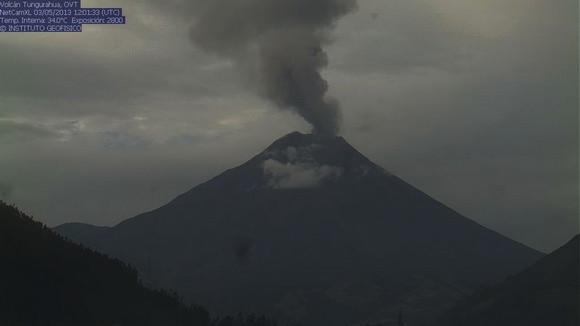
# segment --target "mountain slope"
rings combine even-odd
[[[2,264],[0,270],[0,325],[102,325],[177,325],[200,326],[209,324],[208,314],[203,308],[197,307],[187,308],[172,296],[162,292],[147,289],[141,286],[137,278],[137,272],[125,264],[66,241],[49,229],[28,217],[13,207],[0,202],[0,260]]]
[[[580,236],[576,236],[573,240],[524,271],[498,285],[473,295],[459,304],[433,325],[450,326],[459,325],[484,326],[490,325],[499,326],[543,326],[547,325],[570,326],[576,326],[580,324],[580,271],[579,267],[580,253]]]
[[[276,141],[264,151],[247,162],[196,187],[159,209],[131,218],[110,229],[90,233],[100,235],[89,239],[65,226],[56,229],[68,237],[120,258],[135,265],[147,279],[162,286],[177,289],[188,299],[206,303],[210,309],[221,313],[250,312],[268,313],[287,321],[316,325],[346,324],[395,319],[400,310],[404,310],[417,321],[428,318],[449,307],[459,298],[484,283],[494,283],[536,261],[541,254],[485,228],[464,217],[377,166],[357,151],[342,138],[292,133]]]

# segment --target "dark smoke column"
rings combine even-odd
[[[357,0],[196,0],[193,11],[195,20],[191,32],[194,43],[206,50],[233,60],[259,86],[260,94],[273,102],[281,108],[295,111],[313,126],[315,133],[334,135],[338,132],[340,121],[340,111],[338,102],[325,96],[329,87],[320,72],[329,64],[323,47],[329,42],[327,34],[333,27],[337,19],[355,9]]]

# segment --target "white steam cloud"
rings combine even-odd
[[[320,186],[323,181],[337,178],[341,176],[343,172],[342,168],[326,165],[318,165],[311,163],[282,163],[272,159],[267,159],[263,164],[264,174],[269,177],[268,186],[275,189],[295,189],[314,188]]]

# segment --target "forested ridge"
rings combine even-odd
[[[147,288],[141,284],[137,271],[129,265],[73,243],[57,234],[41,223],[35,221],[12,205],[0,201],[0,325],[5,326],[65,325],[86,326],[124,325],[203,326],[213,325],[222,326],[271,326],[275,323],[264,317],[246,316],[216,318],[212,319],[206,309],[198,305],[188,306],[184,305],[175,293]]]

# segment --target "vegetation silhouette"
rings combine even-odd
[[[13,206],[0,201],[0,288],[0,326],[45,326],[60,325],[91,326],[119,325],[208,326],[276,326],[275,322],[264,317],[240,315],[236,317],[212,318],[206,309],[197,305],[185,306],[176,293],[147,288],[143,286],[135,269],[120,261],[73,243],[58,235],[41,223],[37,222]]]

